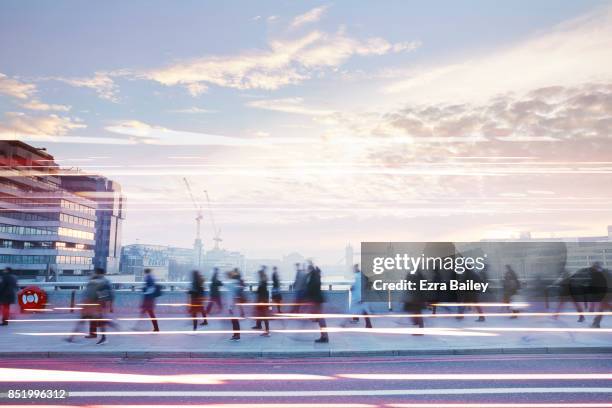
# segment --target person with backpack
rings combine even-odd
[[[101,308],[99,296],[101,286],[101,282],[99,274],[95,273],[92,274],[85,287],[82,299],[81,319],[78,319],[72,333],[78,333],[87,321],[89,324],[89,334],[84,337],[87,339],[92,339],[97,338],[97,329],[100,317]],[[74,341],[75,334],[71,334],[68,338],[64,339],[70,343]]]
[[[208,324],[207,320],[207,316],[206,312],[204,308],[204,279],[197,269],[192,272],[192,279],[191,286],[189,292],[190,301],[189,308],[190,314],[193,319],[193,330],[195,331],[197,328],[197,319],[198,313],[202,315],[203,320],[201,324],[206,325]]]
[[[154,310],[155,308],[155,299],[161,295],[161,286],[157,284],[152,274],[152,270],[148,268],[144,270],[145,278],[145,285],[143,288],[143,301],[141,307],[140,317],[147,315],[150,317],[153,327],[153,332],[160,332],[158,322],[156,318]]]
[[[114,292],[111,283],[105,276],[106,271],[102,268],[96,268],[94,273],[97,283],[97,300],[99,305],[97,316],[100,320],[91,322],[93,325],[92,333],[96,333],[99,328],[102,336],[101,337],[97,344],[101,345],[107,343],[107,338],[105,334],[106,327],[110,326],[118,330],[119,328],[117,324],[111,319],[106,319],[106,312],[108,311],[112,312],[112,304],[114,300]]]

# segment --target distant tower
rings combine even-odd
[[[354,263],[354,251],[352,246],[348,243],[345,249],[345,274],[349,279],[352,278],[353,269]]]

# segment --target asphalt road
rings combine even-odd
[[[0,406],[24,404],[43,405],[132,405],[149,406],[208,405],[238,407],[338,408],[343,407],[526,407],[612,407],[612,355],[488,355],[484,356],[441,356],[401,358],[253,359],[152,359],[148,360],[99,358],[57,359],[6,359],[0,362]],[[8,399],[6,393],[10,390],[50,390],[67,390],[69,396],[64,399]]]

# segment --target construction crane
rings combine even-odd
[[[217,228],[214,218],[210,201],[209,196],[206,190],[204,190],[205,195],[206,197],[213,229],[213,240],[215,241],[215,245],[214,248],[218,250],[219,249],[219,245],[222,240],[220,236],[221,231],[220,228]]]
[[[199,269],[201,267],[202,259],[202,248],[203,248],[201,236],[201,222],[203,218],[202,212],[202,208],[201,204],[197,201],[193,193],[190,185],[188,180],[185,176],[183,179],[193,204],[196,211],[196,237],[194,243],[194,248],[196,257],[196,265]]]

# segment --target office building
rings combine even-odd
[[[11,266],[20,279],[29,278],[33,279],[56,280],[68,277],[87,275],[93,268],[95,240],[96,206],[95,202],[63,188],[59,165],[55,163],[54,158],[43,149],[36,148],[18,141],[0,141],[0,244],[0,268]]]

